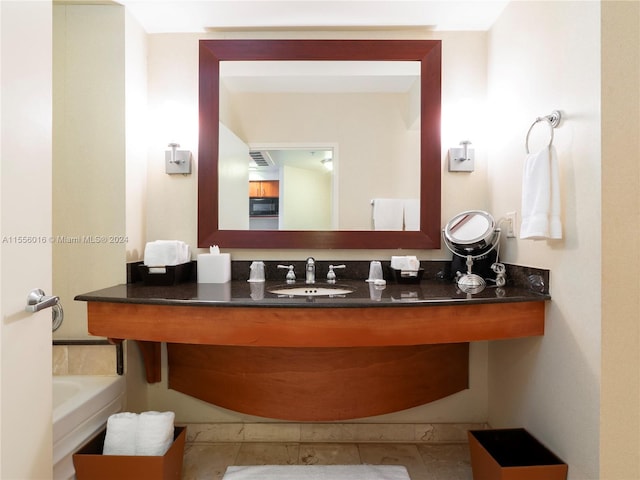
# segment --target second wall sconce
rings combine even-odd
[[[448,172],[474,172],[474,149],[470,147],[471,143],[468,139],[460,142],[461,147],[454,147],[449,149],[449,157]]]
[[[169,151],[165,151],[165,166],[167,174],[191,174],[191,152],[188,150],[176,150],[180,145],[176,143],[170,143],[168,146],[172,149]]]

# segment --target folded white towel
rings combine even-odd
[[[562,239],[562,226],[560,216],[560,192],[557,155],[555,149],[552,145],[551,147],[545,147],[537,153],[529,154],[525,161],[522,189],[522,222],[520,232],[520,239]]]
[[[138,414],[127,412],[122,412],[111,415],[107,420],[107,425],[103,451],[103,455],[124,455],[126,456],[135,455],[136,451],[136,435],[138,423]]]
[[[365,464],[361,465],[272,465],[250,466],[228,466],[222,480],[298,480],[302,479],[309,480],[410,480],[406,467],[401,465],[376,465]]]
[[[404,229],[407,231],[420,231],[420,203],[419,199],[404,199]]]
[[[189,262],[191,258],[189,245],[184,242],[175,240],[157,240],[152,242],[148,242],[145,247],[144,256],[144,264],[151,267],[172,266]]]
[[[417,271],[420,267],[420,263],[416,256],[392,256],[391,259],[390,265],[392,269],[404,271]]]
[[[403,230],[404,210],[404,200],[400,199],[390,199],[379,198],[374,199],[373,210],[373,218],[374,230]]]
[[[175,416],[174,412],[162,412],[151,411],[144,412],[139,415],[137,432],[135,441],[136,455],[147,456],[163,456],[173,443],[174,425]]]

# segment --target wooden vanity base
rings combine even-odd
[[[108,338],[136,340],[144,358],[147,382],[154,383],[161,380],[161,342],[168,344],[169,388],[231,410],[264,417],[302,421],[326,421],[358,418],[393,412],[428,403],[468,388],[468,342],[544,335],[544,301],[390,307],[314,308],[201,306],[88,301],[88,327],[91,334]]]
[[[168,374],[169,388],[228,409],[248,414],[271,418],[299,421],[327,421],[353,419],[399,411],[436,400],[468,388],[468,343],[384,347],[310,348],[216,346],[171,343],[167,345],[169,369]]]

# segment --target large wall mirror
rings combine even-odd
[[[200,115],[198,183],[198,247],[215,245],[231,248],[440,248],[440,168],[441,41],[421,40],[201,40],[199,101]],[[398,207],[403,217],[396,223]]]

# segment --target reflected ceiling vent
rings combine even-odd
[[[267,151],[250,151],[249,154],[252,159],[257,166],[262,167],[274,166],[275,163]]]

